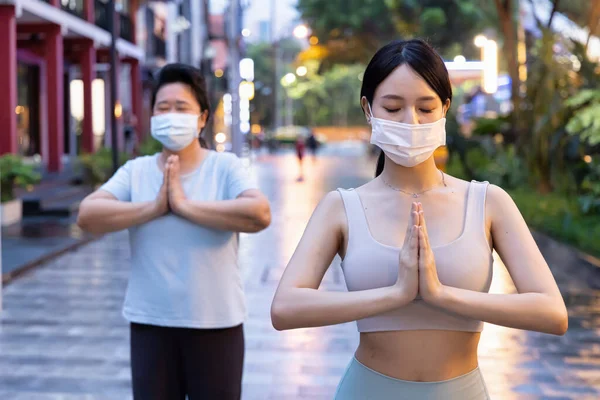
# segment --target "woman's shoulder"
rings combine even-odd
[[[241,160],[235,153],[231,152],[220,152],[213,150],[208,150],[209,153],[207,154],[206,159],[212,159],[217,167],[223,167],[227,168],[233,165],[235,165],[241,162]]]

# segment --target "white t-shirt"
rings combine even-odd
[[[171,213],[162,217],[129,229],[132,265],[123,311],[124,318],[136,323],[172,327],[201,328],[225,328],[241,324],[247,315],[242,280],[238,265],[238,233],[206,228]],[[232,200],[248,189],[256,188],[235,154],[211,152],[194,172],[181,176],[182,185],[187,198],[198,201]],[[155,200],[163,181],[163,175],[157,163],[159,154],[129,161],[101,188],[122,201],[142,202]]]

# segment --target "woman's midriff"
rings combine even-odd
[[[441,381],[451,379],[469,373],[478,366],[477,355],[477,350],[480,337],[480,333],[474,332],[424,330],[420,331],[393,331],[361,333],[360,338],[360,344],[356,352],[356,359],[366,366],[384,375],[403,380],[425,382]]]

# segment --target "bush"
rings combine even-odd
[[[582,194],[578,199],[581,210],[584,214],[600,214],[600,163],[598,162],[591,165],[590,172],[584,179],[581,186]]]
[[[112,157],[112,151],[107,148],[103,148],[94,153],[83,154],[79,158],[79,167],[81,168],[84,182],[94,187],[107,181],[111,177],[113,172]],[[123,165],[128,159],[128,155],[122,152],[119,156],[119,166]]]
[[[14,187],[19,186],[25,188],[30,185],[37,184],[41,178],[40,174],[36,172],[32,166],[24,164],[22,158],[12,154],[7,154],[0,157],[0,185],[1,195],[0,202],[7,202],[14,199]]]
[[[162,146],[160,142],[151,137],[147,137],[144,141],[142,141],[139,147],[138,152],[140,156],[153,155],[162,151]]]

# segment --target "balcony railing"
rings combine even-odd
[[[125,40],[133,42],[134,35],[132,22],[130,16],[118,13],[117,12],[119,21],[118,20],[119,28],[119,36]],[[100,0],[95,0],[95,24],[102,29],[109,30],[108,19],[108,5]]]
[[[109,30],[107,14],[108,16],[108,5],[100,0],[94,0],[95,18],[95,25],[103,29]]]
[[[130,42],[133,42],[134,33],[133,31],[133,27],[131,19],[128,15],[120,14],[119,12],[119,21],[120,25],[119,33],[121,38]]]
[[[59,4],[61,5],[61,9],[71,14],[79,17],[84,19],[84,0],[60,0]]]

